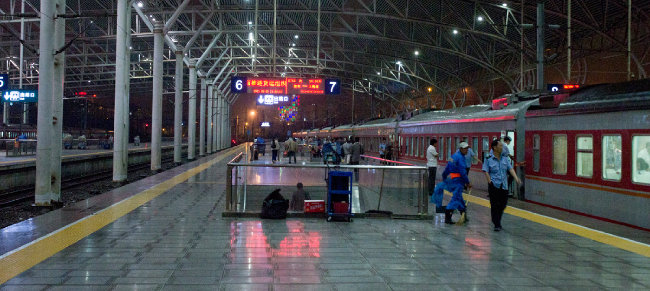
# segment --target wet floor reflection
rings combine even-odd
[[[300,221],[287,220],[283,221],[241,221],[231,222],[231,227],[230,231],[231,237],[230,243],[231,248],[230,259],[255,258],[300,257],[306,257],[317,258],[321,256],[320,251],[320,247],[322,236],[318,231],[306,231],[304,222]]]

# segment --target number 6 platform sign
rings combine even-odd
[[[236,76],[231,78],[231,92],[234,93],[247,93],[247,78],[245,77],[240,77]]]

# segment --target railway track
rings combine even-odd
[[[34,198],[34,186],[32,186],[14,190],[9,192],[0,193],[0,208],[29,200]],[[62,190],[70,189],[78,186],[107,179],[112,179],[112,170],[101,171],[91,175],[79,178],[71,179],[63,179],[61,187]],[[128,168],[128,173],[136,172],[150,167],[150,163],[140,163],[138,164],[130,165]],[[163,158],[161,163],[173,162],[173,156],[168,158]]]

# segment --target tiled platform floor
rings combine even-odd
[[[0,286],[0,290],[306,290],[485,290],[496,289],[519,290],[609,290],[613,289],[650,290],[650,258],[645,257],[509,215],[504,216],[504,232],[492,232],[489,222],[489,209],[476,205],[470,209],[470,222],[465,226],[443,225],[440,216],[433,222],[378,219],[357,219],[350,223],[309,219],[271,220],[222,218],[225,167],[220,162],[201,173],[11,280]]]

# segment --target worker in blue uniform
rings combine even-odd
[[[462,193],[466,185],[470,189],[471,184],[468,178],[466,170],[467,166],[464,157],[467,153],[469,145],[465,142],[461,142],[459,145],[459,150],[451,157],[452,161],[449,161],[442,175],[442,177],[447,186],[447,190],[453,194],[451,201],[447,205],[445,212],[445,223],[449,224],[453,224],[451,218],[454,210],[459,210],[460,213],[466,215],[466,204],[463,198]]]

